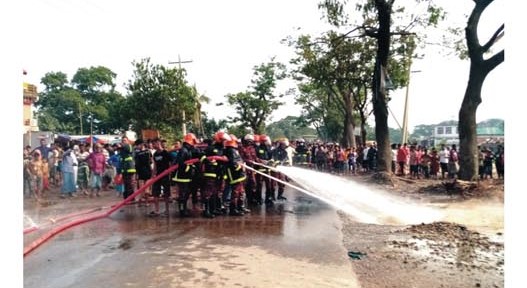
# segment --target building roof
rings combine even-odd
[[[501,127],[477,127],[477,135],[481,135],[498,136],[504,136],[504,129]]]

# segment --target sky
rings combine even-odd
[[[192,61],[181,65],[186,69],[188,82],[197,86],[198,91],[211,99],[210,104],[203,106],[210,117],[219,119],[235,111],[226,105],[219,107],[214,104],[225,101],[225,94],[245,91],[250,84],[254,66],[270,61],[271,57],[276,56],[278,61],[286,62],[293,56],[293,49],[279,42],[286,36],[299,34],[295,27],[301,27],[301,32],[316,35],[324,31],[326,26],[317,7],[319,0],[221,1],[154,1],[54,0],[28,0],[26,18],[31,20],[22,24],[26,32],[20,50],[22,65],[28,72],[25,81],[38,84],[46,72],[62,71],[71,78],[78,68],[102,65],[117,73],[116,88],[125,94],[124,84],[131,78],[133,68],[132,61],[150,57],[153,63],[170,66],[169,62]],[[456,119],[468,78],[469,62],[452,57],[441,56],[434,51],[426,55],[424,59],[415,61],[411,69],[421,71],[412,75],[408,92],[409,127],[421,124],[435,124],[442,121]],[[499,65],[487,78],[482,94],[483,102],[478,108],[477,121],[493,118],[504,118],[501,84],[505,74],[504,65]],[[503,22],[503,5],[492,4],[481,19],[486,24],[479,33],[489,35]],[[400,89],[392,92],[390,127],[396,128],[402,123],[406,89]],[[448,23],[464,24],[461,11],[471,11],[472,1],[445,1],[444,5],[451,11]],[[277,121],[289,115],[300,116],[300,107],[295,104],[291,95],[282,107],[272,115],[271,121]],[[280,84],[278,92],[282,92],[293,85],[292,81]]]
[[[124,91],[123,85],[132,75],[132,61],[150,57],[154,63],[165,65],[172,61],[193,61],[183,65],[187,69],[189,84],[195,84],[199,92],[211,98],[211,105],[205,105],[204,110],[211,116],[218,119],[232,112],[228,107],[213,105],[225,101],[224,95],[246,90],[250,83],[254,66],[267,62],[275,55],[279,61],[287,62],[292,54],[291,49],[280,43],[280,39],[298,32],[294,27],[302,27],[301,32],[317,35],[325,30],[317,6],[318,0],[216,1],[169,1],[151,0],[147,1],[71,0],[23,0],[19,1],[2,1],[0,9],[0,34],[3,44],[0,54],[2,66],[2,95],[9,104],[1,106],[4,127],[14,135],[19,133],[16,125],[10,125],[13,113],[22,113],[20,97],[22,81],[38,84],[45,73],[61,71],[71,78],[78,68],[103,65],[118,74],[116,81],[119,91]],[[480,39],[485,39],[506,19],[507,36],[499,42],[507,46],[506,61],[489,74],[483,87],[482,102],[477,111],[477,121],[493,118],[506,119],[507,148],[509,152],[522,142],[513,131],[523,131],[521,113],[522,105],[516,105],[524,94],[522,73],[511,73],[523,68],[521,46],[510,40],[523,38],[524,33],[514,13],[521,10],[517,3],[505,13],[505,0],[495,0],[481,18]],[[431,51],[424,59],[414,62],[412,69],[422,71],[412,74],[409,89],[409,127],[424,124],[435,124],[441,121],[456,119],[468,79],[469,63]],[[13,228],[8,234],[20,237],[2,237],[2,255],[9,255],[10,267],[21,267],[23,263],[18,251],[22,251],[22,217],[12,217],[11,210],[22,211],[21,201],[16,201],[16,194],[6,189],[10,209],[2,209],[3,219],[10,219],[7,228]],[[524,257],[522,246],[525,238],[518,230],[507,228],[517,223],[513,219],[526,219],[520,215],[526,209],[508,208],[506,212],[506,267],[521,267]],[[513,208],[512,203],[525,203],[520,189],[509,180],[524,177],[524,169],[508,169],[506,205]],[[398,128],[395,118],[402,124],[405,89],[392,92],[390,127]],[[469,13],[474,2],[470,0],[435,0],[449,8],[452,14]],[[284,106],[274,114],[271,120],[275,121],[290,115],[299,116],[300,108],[294,105],[294,99],[289,98]],[[11,175],[11,170],[22,171],[21,161],[12,161],[13,165],[3,165],[3,175]],[[15,174],[7,180],[13,185],[22,185],[22,174]],[[507,157],[507,167],[517,168],[519,158]],[[17,269],[8,275],[18,280],[22,279],[22,269]],[[22,137],[13,137],[13,147],[22,147]],[[448,21],[463,24],[463,20],[452,16]],[[509,269],[505,281],[515,278]],[[27,76],[20,76],[22,69],[29,71]],[[8,153],[15,159],[17,153]]]

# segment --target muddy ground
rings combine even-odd
[[[486,205],[497,207],[491,214],[484,210],[485,218],[476,213],[474,217],[465,217],[468,225],[445,221],[404,226],[373,225],[357,223],[344,213],[338,212],[341,219],[344,245],[350,252],[350,260],[362,286],[366,288],[389,287],[504,287],[504,261],[503,216],[504,182],[500,179],[491,179],[480,182],[467,193],[448,192],[443,184],[444,180],[393,178],[393,184],[379,184],[369,174],[359,176],[348,176],[352,180],[402,196],[430,203],[436,203],[450,207],[457,207],[460,215],[464,209]]]
[[[354,181],[401,196],[428,203],[435,203],[450,210],[452,218],[445,221],[412,225],[378,225],[359,223],[340,211],[336,212],[341,223],[342,243],[349,256],[348,260],[352,267],[347,268],[350,275],[356,275],[358,282],[363,288],[399,287],[504,287],[504,276],[503,205],[504,185],[503,180],[494,179],[481,182],[478,186],[463,195],[446,190],[442,180],[417,179],[413,180],[394,178],[392,184],[378,184],[369,174],[341,176]],[[76,206],[78,212],[95,207],[103,207],[109,202],[120,200],[111,192],[107,192],[104,197],[81,201],[83,199],[56,199],[52,197],[38,205],[33,201],[24,201],[25,208],[32,206],[39,223],[72,212],[60,209],[58,204],[65,201],[85,204],[88,206]],[[466,217],[468,209],[473,212],[471,217]],[[326,287],[343,287],[326,283]],[[31,237],[24,237],[27,245]],[[50,191],[50,196],[55,195],[54,191]],[[462,217],[464,222],[456,221]],[[51,215],[49,208],[53,208]],[[480,207],[492,207],[486,209]]]

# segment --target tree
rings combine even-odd
[[[325,108],[335,107],[336,111],[342,115],[343,123],[339,140],[344,146],[356,146],[354,134],[355,122],[354,109],[356,108],[355,100],[360,92],[362,76],[368,69],[368,59],[370,44],[366,41],[358,41],[354,39],[348,39],[332,30],[314,41],[310,41],[310,36],[302,35],[293,43],[296,47],[297,58],[290,61],[300,67],[293,71],[295,79],[302,81],[306,79],[315,87],[317,92],[327,97],[328,104]],[[306,85],[305,81],[302,82],[298,85]]]
[[[80,104],[80,108],[82,112],[80,116],[85,127],[93,126],[93,132],[98,134],[100,133],[104,134],[113,133],[113,131],[128,128],[122,122],[118,121],[115,114],[109,112],[114,111],[113,106],[119,104],[123,98],[121,94],[115,90],[115,79],[117,75],[108,68],[102,66],[92,67],[88,68],[79,68],[71,80],[72,85],[81,95],[84,100]]]
[[[480,44],[478,36],[478,26],[480,18],[485,9],[494,1],[492,0],[474,0],[475,4],[465,29],[468,56],[471,62],[470,66],[469,79],[461,107],[459,111],[459,128],[460,146],[459,150],[460,160],[459,178],[463,180],[476,180],[478,176],[478,157],[476,123],[476,114],[478,106],[482,101],[481,96],[481,92],[484,81],[488,74],[495,68],[504,61],[504,50],[501,50],[487,59],[483,57],[503,35],[504,31],[504,24],[501,25],[484,45]]]
[[[312,128],[308,127],[303,123],[299,117],[291,116],[287,116],[287,117],[278,121],[272,123],[267,126],[267,134],[271,139],[275,139],[285,137],[292,141],[296,139],[303,138],[310,135],[315,136],[316,131]]]
[[[135,129],[139,131],[143,129],[156,129],[165,134],[174,134],[181,135],[182,127],[183,123],[193,115],[198,107],[197,102],[200,99],[195,88],[188,85],[185,78],[186,74],[184,69],[172,68],[168,68],[161,65],[155,65],[151,63],[149,57],[138,62],[134,61],[132,63],[135,68],[132,78],[128,83],[127,88],[129,94],[124,107],[129,124],[133,125]],[[183,118],[183,110],[189,118]]]
[[[35,102],[36,112],[40,130],[51,131],[75,134],[81,132],[80,109],[82,105],[82,97],[80,93],[69,85],[67,75],[62,72],[48,72],[40,79],[45,88],[39,94],[38,101]]]
[[[395,0],[366,0],[355,5],[356,9],[362,12],[363,23],[344,35],[346,35],[355,30],[360,31],[362,35],[375,39],[377,46],[375,60],[375,67],[371,84],[373,110],[375,118],[375,132],[378,148],[378,171],[386,178],[391,174],[391,155],[389,129],[387,122],[388,118],[388,104],[389,100],[387,82],[387,76],[391,70],[408,71],[411,58],[406,55],[412,55],[415,47],[415,33],[409,32],[412,27],[434,25],[442,18],[442,10],[434,7],[430,1],[416,1],[416,3],[427,2],[426,13],[420,14],[410,14],[406,13],[408,17],[392,18],[394,12],[404,16],[405,7],[394,7]],[[344,5],[346,1],[332,0],[326,0],[319,5],[326,11],[326,16],[331,24],[338,26],[347,25],[348,15],[344,13]],[[399,67],[389,65],[394,56],[394,51],[406,57],[401,60],[404,64]],[[392,42],[392,36],[398,36],[397,42]],[[393,43],[399,43],[400,47],[393,49]]]
[[[322,88],[316,88],[316,84],[312,83],[305,84],[299,84],[298,87],[300,93],[295,97],[295,103],[302,107],[301,117],[296,121],[301,121],[306,126],[310,126],[314,127],[320,139],[332,141],[338,141],[342,133],[344,120],[343,115],[336,102],[330,100],[330,99]]]
[[[217,131],[221,130],[226,131],[228,127],[228,123],[226,119],[224,119],[216,120],[212,118],[210,120],[206,112],[201,112],[202,114],[202,124],[205,138],[211,138]]]
[[[265,132],[265,122],[270,115],[284,103],[277,100],[284,95],[276,95],[274,91],[278,80],[284,79],[286,75],[285,70],[285,66],[281,63],[275,62],[273,57],[270,62],[262,64],[253,68],[254,72],[254,78],[250,81],[253,85],[248,91],[225,95],[229,104],[235,108],[238,116],[228,117],[231,121],[240,123],[251,128],[253,132],[259,134]]]

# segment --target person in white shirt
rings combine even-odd
[[[442,179],[446,178],[445,177],[445,173],[448,173],[448,169],[449,155],[450,154],[448,148],[443,144],[441,144],[441,148],[439,154],[439,159],[441,170]]]
[[[66,196],[74,197],[76,190],[76,182],[74,173],[78,164],[77,158],[73,149],[71,146],[63,155],[62,163],[63,183],[61,191],[61,198],[66,198]]]
[[[397,144],[395,143],[394,142],[391,146],[391,154],[392,160],[391,167],[392,173],[396,174],[397,162],[397,152],[398,154]]]
[[[284,141],[284,142],[286,146],[285,150],[287,153],[288,162],[291,167],[293,164],[293,157],[296,153],[295,149],[289,145],[289,141],[287,140]]]
[[[363,172],[367,172],[369,170],[369,166],[368,155],[367,157],[370,148],[369,144],[368,146],[367,144],[363,150],[363,155],[362,168]]]

